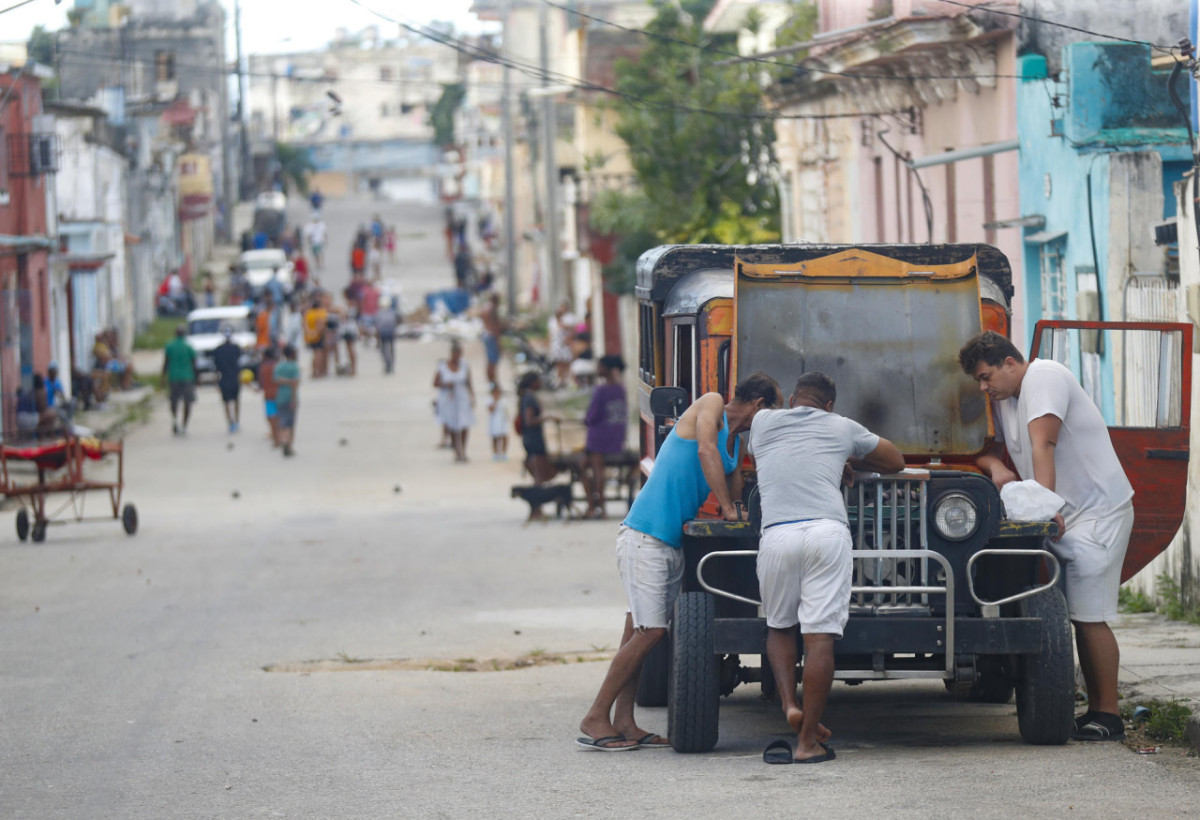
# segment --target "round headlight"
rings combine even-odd
[[[941,497],[936,503],[934,513],[934,521],[936,529],[944,538],[955,541],[960,541],[969,537],[976,531],[978,523],[977,508],[970,496],[959,492],[952,492]]]

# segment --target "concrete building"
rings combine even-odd
[[[58,159],[54,135],[45,130],[39,74],[44,74],[31,65],[18,69],[6,68],[0,75],[0,433],[16,429],[15,414],[18,388],[30,389],[34,372],[44,375],[51,359],[50,256],[54,237],[47,219],[47,191],[53,184]]]
[[[168,110],[168,118],[185,132],[191,151],[208,155],[213,195],[203,212],[194,207],[189,221],[198,221],[197,234],[226,228],[225,215],[237,197],[237,145],[230,116],[228,70],[225,46],[226,15],[220,2],[189,0],[183,3],[142,0],[119,5],[93,0],[77,5],[87,23],[58,32],[60,94],[63,101],[99,106],[107,111],[115,126],[123,126],[131,113],[148,109]],[[195,255],[212,241],[200,242],[187,262],[195,270],[206,260]]]
[[[351,189],[381,186],[388,178],[427,175],[434,160],[430,150],[433,134],[428,115],[440,97],[444,85],[460,81],[459,54],[447,46],[404,32],[385,38],[375,26],[353,35],[342,33],[324,50],[277,55],[250,56],[247,103],[251,140],[257,158],[268,158],[274,141],[307,146],[318,171],[313,183],[329,196]],[[259,162],[259,188],[271,183],[269,170]]]

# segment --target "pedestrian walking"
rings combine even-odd
[[[486,374],[489,382],[498,382],[497,375],[497,367],[501,357],[500,338],[505,326],[504,321],[500,313],[500,298],[498,294],[492,293],[488,299],[479,315],[484,327],[482,336],[487,362]]]
[[[555,472],[549,460],[544,433],[544,423],[548,421],[558,421],[557,417],[545,414],[536,393],[544,387],[541,377],[537,372],[529,372],[522,377],[518,385],[519,400],[518,409],[522,441],[526,454],[525,465],[536,485],[544,484],[552,479]],[[531,513],[531,520],[541,517],[540,509]]]
[[[240,417],[240,368],[241,348],[232,341],[233,327],[225,323],[220,329],[225,340],[214,349],[212,355],[214,366],[218,375],[218,385],[230,433],[238,433]]]
[[[395,334],[399,322],[398,301],[396,297],[391,297],[376,314],[374,323],[380,352],[384,366],[384,373],[389,374],[393,373],[395,354]]]
[[[603,382],[595,388],[583,421],[587,430],[585,449],[586,462],[585,485],[587,489],[589,505],[584,517],[590,519],[601,519],[605,517],[604,491],[606,458],[619,455],[624,451],[628,420],[626,392],[621,380],[626,365],[620,355],[607,355],[600,359],[597,370]]]
[[[314,211],[309,222],[305,227],[305,235],[317,270],[323,270],[324,264],[324,251],[327,233],[327,227],[320,214]]]
[[[186,339],[187,327],[181,323],[176,328],[175,338],[164,347],[163,375],[169,385],[169,401],[172,419],[173,433],[177,435],[186,435],[191,413],[192,405],[195,400],[195,387],[197,379],[197,372],[195,367],[196,353]],[[182,425],[179,420],[178,409],[181,403],[183,407]]]
[[[280,447],[280,432],[278,422],[278,409],[277,405],[278,391],[278,384],[275,377],[275,369],[278,363],[278,348],[272,344],[263,353],[263,359],[259,366],[258,381],[264,400],[264,410],[273,447]]]
[[[324,377],[327,372],[327,359],[325,338],[328,319],[328,312],[325,307],[322,292],[315,290],[304,314],[303,319],[304,340],[312,354],[311,375],[314,379]]]
[[[294,453],[293,446],[298,406],[300,371],[297,361],[297,351],[293,346],[289,345],[284,348],[284,360],[275,366],[273,375],[277,386],[276,399],[276,409],[279,432],[279,437],[284,457],[292,457]]]
[[[506,461],[510,420],[507,408],[503,400],[503,393],[499,385],[493,382],[490,386],[490,395],[488,403],[488,420],[489,434],[492,441],[493,461]]]
[[[475,400],[469,366],[464,360],[461,344],[456,341],[451,344],[449,360],[439,361],[433,384],[441,393],[439,409],[443,426],[449,430],[456,462],[462,463],[468,461],[466,452],[469,429],[474,423],[474,411]]]

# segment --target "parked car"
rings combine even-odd
[[[1011,271],[1006,256],[990,245],[802,245],[780,246],[663,246],[642,254],[637,271],[640,335],[638,370],[643,470],[648,472],[670,424],[694,400],[710,390],[730,397],[740,375],[764,370],[788,391],[803,370],[822,370],[838,384],[838,410],[898,445],[909,469],[894,475],[861,475],[844,496],[853,540],[854,571],[849,622],[836,646],[836,678],[848,684],[925,677],[974,700],[1006,704],[1016,692],[1016,726],[1026,743],[1065,744],[1072,728],[1075,685],[1071,631],[1056,558],[1044,545],[1055,523],[1011,520],[995,487],[974,465],[995,437],[987,399],[955,359],[962,343],[985,329],[1010,336]],[[1039,321],[1029,355],[1055,359],[1072,370],[1106,417],[1115,449],[1135,490],[1136,523],[1123,568],[1124,581],[1162,552],[1178,529],[1186,504],[1191,384],[1192,324],[1072,321]],[[752,457],[743,460],[750,521],[725,522],[711,499],[683,533],[685,573],[668,638],[645,660],[637,696],[641,706],[667,705],[670,743],[680,752],[705,752],[717,744],[720,698],[742,683],[759,683],[765,696],[774,695],[775,679],[767,664],[747,665],[766,652],[756,567],[760,514]]]
[[[233,329],[232,341],[240,347],[242,352],[239,362],[240,367],[257,373],[259,356],[256,346],[257,337],[252,324],[250,307],[241,305],[198,309],[190,312],[187,317],[188,341],[195,351],[197,372],[200,377],[216,375],[212,354],[213,350],[225,340],[221,328],[228,323]]]
[[[285,295],[290,294],[294,286],[294,266],[281,249],[269,248],[242,252],[240,259],[240,263],[245,273],[246,280],[252,296],[256,298],[261,294],[269,281],[274,277],[278,278]]]

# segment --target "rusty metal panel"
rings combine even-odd
[[[739,264],[736,285],[736,377],[762,370],[776,378],[787,396],[800,373],[816,369],[834,378],[839,393],[835,410],[894,442],[905,454],[934,456],[971,455],[982,450],[988,432],[985,397],[956,362],[961,344],[981,331],[979,283],[974,259],[939,266],[903,263],[860,250],[850,250],[788,268],[765,264]]]

